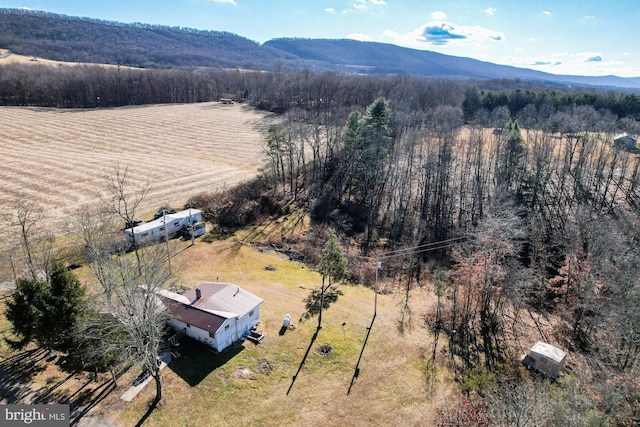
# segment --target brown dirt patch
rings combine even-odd
[[[271,362],[266,359],[262,359],[258,361],[258,368],[262,374],[268,374],[274,369],[274,365]]]
[[[237,367],[233,374],[233,378],[236,379],[255,379],[254,373],[253,372],[250,368],[246,367]]]
[[[332,345],[325,344],[324,345],[318,346],[315,351],[316,353],[317,354],[321,356],[325,356],[329,355],[332,351],[334,349],[330,346]]]

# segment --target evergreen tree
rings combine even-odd
[[[518,122],[509,120],[505,128],[507,135],[506,143],[504,147],[500,164],[499,181],[509,189],[514,185],[517,185],[519,179],[522,166],[522,162],[525,155],[525,147],[524,142]]]
[[[44,299],[44,303],[38,336],[40,343],[50,348],[64,351],[69,349],[73,339],[72,332],[84,303],[85,292],[79,281],[72,272],[59,262],[53,262],[49,272],[49,289]]]
[[[333,280],[338,281],[346,277],[348,273],[347,261],[344,255],[342,247],[334,231],[330,230],[328,239],[323,248],[322,252],[322,256],[317,270],[324,276],[329,278],[329,287],[332,283]]]
[[[12,323],[14,333],[22,338],[19,346],[23,346],[34,340],[40,329],[43,314],[42,312],[48,292],[48,287],[46,282],[34,279],[19,278],[16,282],[16,289],[7,304],[6,319]]]
[[[6,317],[12,323],[14,333],[22,337],[21,345],[25,345],[33,340],[37,341],[46,348],[64,351],[68,350],[72,341],[72,332],[84,302],[84,290],[77,278],[60,263],[54,262],[48,272],[49,282],[33,279],[18,279],[16,283],[16,289],[7,305]]]
[[[328,239],[323,248],[321,259],[317,270],[323,275],[320,296],[318,324],[318,329],[322,328],[322,313],[325,303],[325,293],[331,286],[333,280],[341,281],[348,273],[347,261],[344,255],[339,241],[334,231],[330,229]],[[329,283],[325,288],[325,277],[329,277]],[[336,298],[338,294],[334,294]]]

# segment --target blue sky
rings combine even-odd
[[[121,0],[1,0],[0,8],[24,8],[128,23],[137,22],[232,32],[258,42],[280,37],[329,38],[350,38],[394,44],[452,55],[469,57],[494,63],[534,69],[556,74],[640,76],[640,10],[640,0],[450,0],[437,2],[426,0]]]

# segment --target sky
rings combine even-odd
[[[444,1],[418,0],[105,0],[0,0],[1,8],[25,8],[55,13],[128,23],[134,22],[230,32],[261,43],[274,38],[291,37],[340,39],[345,38],[394,44],[407,47],[552,73],[590,76],[613,75],[624,77],[640,77],[640,0],[448,0]]]

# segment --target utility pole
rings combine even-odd
[[[10,252],[9,257],[10,263],[13,274],[14,280],[14,282],[17,282],[17,276],[15,267],[13,259],[13,254],[11,253]]]
[[[192,208],[189,208],[189,222],[190,224],[188,230],[190,231],[191,237],[191,245],[192,247],[195,243],[194,238],[195,240],[194,233],[193,223],[192,216]]]
[[[168,261],[169,273],[172,274],[171,263],[170,258],[171,260],[170,245],[169,247],[168,231],[166,219],[166,211],[167,210],[163,211],[163,218],[165,234],[165,240],[167,251]]]
[[[377,307],[378,287],[378,271],[381,270],[382,266],[381,260],[376,262],[375,281],[375,286],[374,307],[374,318],[376,317],[377,313]]]
[[[318,325],[317,329],[320,330],[322,327],[321,322],[322,324],[322,313],[324,302],[325,279],[325,278],[324,274],[322,277],[320,304],[318,320]]]

